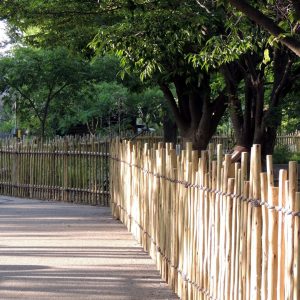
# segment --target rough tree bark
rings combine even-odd
[[[167,84],[159,84],[169,104],[180,133],[183,140],[192,142],[194,150],[202,150],[206,149],[208,144],[216,129],[227,107],[227,96],[222,91],[216,99],[212,100],[208,74],[203,74],[203,77],[199,86],[191,86],[186,83],[186,78],[182,76],[177,75],[172,79],[176,90],[176,98],[173,94],[170,88]]]

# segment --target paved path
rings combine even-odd
[[[0,197],[0,300],[17,299],[39,300],[50,299],[90,300],[99,299],[123,300],[128,299],[142,300],[147,299],[178,299],[161,279],[151,259],[133,239],[122,224],[112,219],[108,208],[93,207],[61,203]]]

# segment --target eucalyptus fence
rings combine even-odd
[[[45,199],[96,205],[109,205],[109,162],[108,143],[87,137],[85,138],[75,138],[57,139],[42,143],[33,141],[23,142],[19,142],[14,139],[1,141],[0,146],[0,194],[11,196],[41,199]]]
[[[292,299],[300,299],[300,250],[299,246],[300,194],[297,190],[297,162],[289,162],[289,170],[280,170],[279,186],[274,185],[272,157],[267,157],[267,171],[262,173],[260,146],[255,144],[251,150],[251,157],[246,153],[242,154],[241,162],[232,164],[230,155],[223,156],[222,146],[218,144],[216,158],[211,145],[208,151],[192,151],[191,143],[177,155],[173,145],[160,143],[152,145],[115,140],[111,145],[110,176],[110,186],[113,215],[121,220],[150,254],[157,264],[162,276],[182,299],[213,299],[220,300],[253,299],[257,300]]]

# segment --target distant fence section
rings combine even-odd
[[[300,152],[300,133],[298,132],[288,135],[278,135],[276,139],[276,146],[284,146],[288,148],[292,152]],[[214,145],[215,150],[218,144],[223,144],[223,152],[226,153],[230,152],[236,144],[235,140],[234,135],[214,135],[211,140],[210,143]],[[145,133],[141,135],[132,139],[134,140],[141,141],[150,145],[154,143],[163,142],[163,137],[154,133]],[[181,138],[179,136],[177,143],[184,146]]]
[[[11,196],[53,200],[109,206],[109,152],[108,150],[109,144],[92,138],[69,138],[67,139],[57,139],[45,143],[25,142],[18,142],[15,140],[5,140],[0,142],[0,194]]]
[[[267,172],[262,172],[260,146],[253,145],[250,158],[246,152],[242,154],[241,162],[232,164],[230,154],[224,155],[220,144],[215,157],[213,150],[198,152],[193,150],[190,143],[178,155],[172,144],[165,144],[160,143],[152,145],[115,140],[111,146],[111,191],[113,215],[121,220],[141,243],[154,259],[163,277],[183,300],[202,299],[226,300],[245,299],[300,299],[300,233],[299,229],[300,217],[300,194],[297,190],[297,162],[289,162],[289,170],[280,170],[278,187],[274,185],[272,157],[267,156]]]
[[[287,146],[290,151],[293,152],[300,152],[300,133],[296,134],[286,135],[281,135],[277,136],[276,143],[277,146]]]

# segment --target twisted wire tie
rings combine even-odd
[[[160,178],[164,179],[173,183],[177,183],[182,185],[186,188],[195,188],[205,192],[211,192],[217,195],[222,196],[226,196],[231,198],[235,198],[241,201],[246,202],[256,208],[263,206],[271,210],[276,210],[274,211],[280,212],[288,216],[296,217],[300,217],[300,211],[293,211],[293,210],[278,206],[274,206],[264,201],[258,199],[248,198],[242,195],[238,195],[233,193],[227,193],[219,190],[213,189],[196,184],[192,184],[188,182],[183,180],[173,179],[159,173],[155,173],[135,164],[122,160],[120,158],[110,155],[108,155],[111,159],[125,164],[131,167],[135,167],[141,170],[146,173],[154,176]]]

